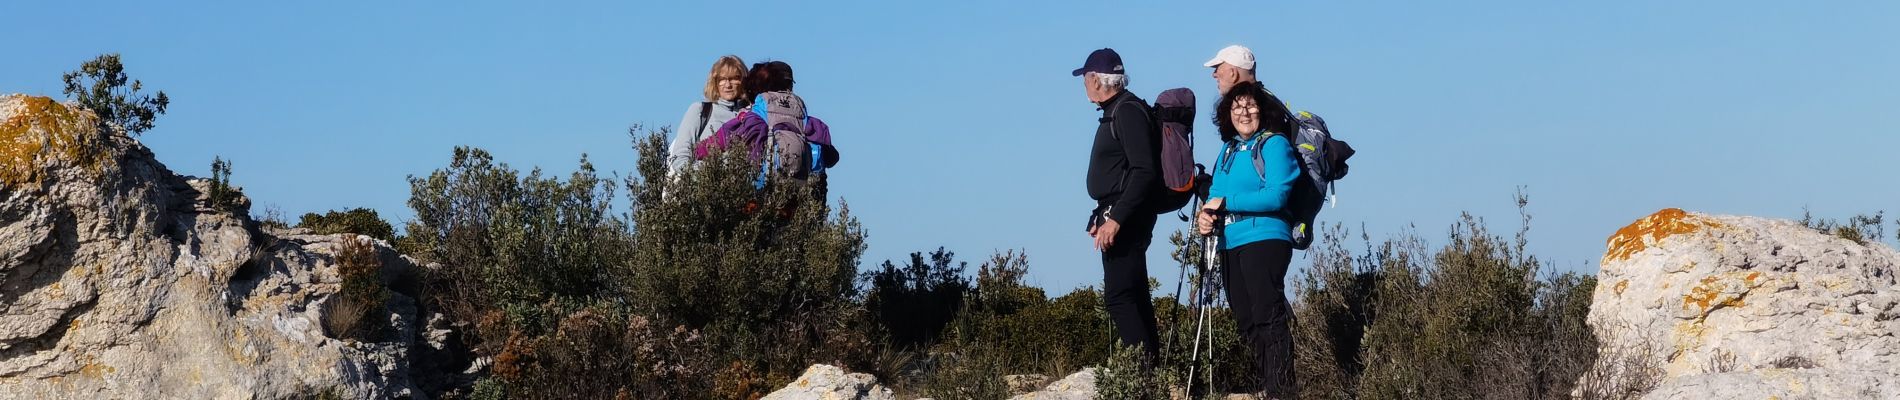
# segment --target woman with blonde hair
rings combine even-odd
[[[718,128],[738,115],[746,105],[743,81],[749,72],[741,59],[733,55],[727,55],[719,58],[713,65],[708,75],[703,92],[703,100],[690,105],[678,126],[676,134],[669,147],[668,160],[670,174],[676,175],[691,163],[694,158],[695,145],[704,139],[713,136]]]

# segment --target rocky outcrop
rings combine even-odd
[[[834,365],[818,364],[810,367],[798,378],[784,388],[766,395],[762,400],[895,400],[892,390],[878,384],[877,379],[869,374],[859,373],[847,373]]]
[[[1095,368],[1087,368],[1051,383],[1037,391],[1012,397],[1009,400],[1091,400],[1096,397],[1097,392]]]
[[[1601,267],[1588,321],[1601,341],[1599,363],[1578,385],[1584,390],[1638,392],[1648,398],[1900,398],[1900,304],[1900,253],[1880,243],[1858,243],[1817,232],[1790,221],[1746,217],[1703,215],[1669,208],[1632,223],[1611,237]]]
[[[362,322],[374,329],[360,339],[342,340],[325,330],[326,308],[336,301],[340,280],[337,257],[340,247],[363,236],[266,235],[247,215],[247,202],[240,197],[213,207],[207,196],[211,183],[177,176],[156,161],[148,149],[121,133],[99,131],[92,114],[42,97],[0,96],[0,250],[0,398],[279,398],[333,395],[346,398],[425,397],[410,380],[408,366],[417,320],[411,293],[391,293],[387,315]],[[379,242],[373,247],[387,284],[413,272],[413,263]]]

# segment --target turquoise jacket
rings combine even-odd
[[[1222,232],[1228,250],[1252,243],[1271,239],[1292,240],[1291,227],[1281,213],[1288,205],[1289,194],[1300,174],[1294,151],[1285,134],[1255,134],[1252,139],[1229,144],[1223,148],[1222,156],[1215,164],[1210,192],[1211,197],[1224,199],[1224,206],[1228,216]],[[1257,172],[1253,160],[1255,151],[1265,151],[1262,156],[1264,174]]]

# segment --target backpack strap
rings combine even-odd
[[[709,102],[700,102],[699,131],[704,131],[709,128],[707,125],[709,121],[710,115],[712,109],[713,103],[708,101]],[[697,130],[695,134],[696,136],[699,132]]]
[[[1264,146],[1267,139],[1280,134],[1268,132],[1268,133],[1256,135],[1249,143],[1252,153],[1250,157],[1256,173],[1263,185],[1267,181],[1264,171]],[[1224,172],[1232,166],[1234,154],[1239,146],[1240,140],[1235,140],[1228,143],[1217,161],[1217,168]],[[1242,213],[1228,212],[1229,223],[1240,222],[1254,217],[1267,215],[1284,216],[1285,212],[1259,213]]]
[[[1111,137],[1119,141],[1120,140],[1118,132],[1114,129],[1114,125],[1113,121],[1119,110],[1123,105],[1139,99],[1131,95],[1125,99],[1118,101],[1108,108],[1109,115],[1103,118],[1100,122],[1108,123],[1110,128]],[[1150,124],[1152,125],[1158,122],[1150,115]],[[1134,102],[1139,108],[1142,104],[1138,102]]]
[[[1252,161],[1259,179],[1264,183],[1266,180],[1264,173],[1264,157],[1260,147],[1264,145],[1265,139],[1271,137],[1272,134],[1258,135],[1249,141],[1249,147],[1253,149],[1252,157]],[[1231,168],[1234,156],[1240,144],[1239,140],[1227,142],[1220,156],[1216,161],[1216,168],[1224,172]]]
[[[1138,110],[1142,103],[1138,102],[1139,98],[1135,97],[1132,94],[1108,107],[1108,115],[1100,120],[1108,125],[1112,137],[1119,142],[1121,140],[1113,122],[1120,108],[1125,104],[1132,102],[1138,106]],[[1127,189],[1126,182],[1129,174],[1128,170],[1124,170],[1122,176],[1117,186],[1121,188],[1124,193]],[[1151,129],[1156,122],[1152,117],[1149,118]],[[1139,110],[1145,112],[1145,110]]]

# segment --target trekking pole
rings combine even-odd
[[[1212,337],[1213,321],[1208,319],[1208,358],[1209,364],[1207,370],[1207,393],[1214,393],[1217,362],[1215,358],[1215,343]],[[1214,294],[1215,288],[1209,288],[1210,298],[1215,299],[1215,304],[1225,304],[1225,300],[1221,300]],[[1209,307],[1203,306],[1203,313],[1204,315]],[[1214,268],[1223,268],[1225,265],[1219,265]]]
[[[1170,314],[1167,318],[1169,325],[1169,332],[1167,340],[1167,346],[1163,347],[1164,352],[1178,343],[1178,334],[1181,330],[1178,325],[1178,321],[1181,296],[1184,282],[1187,278],[1188,263],[1183,262],[1180,266],[1180,271],[1177,277],[1177,284],[1173,299],[1177,304],[1169,308]],[[1194,203],[1194,214],[1198,217],[1198,211],[1205,202],[1205,198],[1197,196]],[[1196,233],[1194,229],[1194,218],[1183,217],[1182,219],[1189,223],[1189,230],[1191,234]]]
[[[1190,365],[1187,383],[1191,389],[1194,382],[1195,373],[1199,362],[1201,338],[1205,332],[1209,338],[1209,358],[1212,358],[1213,344],[1211,340],[1211,322],[1207,319],[1208,307],[1208,299],[1212,297],[1211,281],[1209,275],[1213,272],[1218,252],[1219,238],[1218,234],[1211,234],[1204,238],[1202,244],[1202,258],[1197,275],[1193,304],[1198,304],[1195,311],[1197,318],[1195,325],[1195,331],[1190,356]]]

